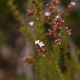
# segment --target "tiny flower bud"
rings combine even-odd
[[[30,58],[33,59],[33,57]]]
[[[28,8],[27,11],[27,13],[28,11],[27,16],[32,16],[34,12],[29,10]]]
[[[49,4],[46,4],[47,7],[49,7]]]
[[[67,36],[71,35],[71,30],[68,30],[68,27],[65,28],[67,33],[64,34]]]
[[[46,57],[43,53],[42,57]]]
[[[55,43],[59,45],[61,45],[60,39],[55,39]]]
[[[60,35],[62,34],[58,34],[58,37],[62,36]]]
[[[41,12],[39,12],[39,15],[41,15]]]
[[[31,1],[32,4],[33,2],[33,4],[37,2],[33,1],[35,0]]]
[[[39,20],[41,19],[37,18],[38,21],[41,21]]]

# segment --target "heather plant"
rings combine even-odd
[[[66,22],[66,19],[69,14],[71,10],[76,4],[77,3],[72,2],[69,4],[65,11],[65,15],[62,15],[60,10],[58,8],[59,3],[60,5],[60,1],[58,0],[51,0],[53,1],[49,4],[46,4],[47,10],[47,12],[44,11],[44,3],[46,3],[42,0],[29,0],[28,3],[30,5],[28,10],[27,8],[27,14],[26,14],[28,18],[30,18],[31,21],[28,24],[24,23],[24,19],[23,18],[19,13],[15,6],[14,5],[12,0],[8,0],[8,5],[9,5],[12,12],[15,17],[20,23],[21,27],[20,26],[20,31],[28,40],[30,42],[33,49],[33,56],[25,56],[22,60],[22,61],[30,64],[33,66],[34,72],[33,70],[34,76],[34,80],[76,80],[74,79],[80,80],[80,71],[79,69],[80,65],[78,61],[77,56],[72,54],[71,52],[70,43],[68,40],[70,35],[71,35],[71,29],[68,28],[65,22]],[[48,24],[49,25],[48,30],[46,25],[45,27],[44,27],[44,24]],[[52,37],[53,39],[54,40],[49,40],[48,37]],[[79,52],[75,53],[78,55]],[[47,33],[46,30],[46,28],[47,29]]]

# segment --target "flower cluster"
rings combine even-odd
[[[38,2],[34,0],[31,1],[31,2],[33,5],[35,9],[35,11],[34,11],[37,16],[40,16],[41,14],[40,10],[39,12],[39,8],[38,4],[39,0],[38,1]]]
[[[53,31],[49,29],[48,30],[47,36],[48,35],[52,35],[56,38],[55,41],[56,44],[61,45],[61,42],[59,38],[61,35],[59,32],[63,29],[61,27],[64,22],[64,20],[60,19],[62,18],[57,15],[55,19],[53,20],[52,24],[54,27]],[[54,3],[54,5],[56,5],[60,4],[59,3],[59,1],[57,0],[53,0],[53,1],[52,3],[50,4],[45,5],[48,7],[50,11],[54,10],[54,8],[52,6],[53,4],[51,4]],[[76,5],[74,2],[72,2],[68,5],[68,9],[65,10],[68,12],[72,9],[72,7]],[[67,35],[67,36],[71,35],[71,30],[68,30],[68,27],[66,27],[66,31],[65,35]]]
[[[56,10],[54,6],[52,5],[59,5],[60,1],[56,0],[53,0],[50,4],[46,4],[46,5],[51,13],[51,15],[60,13],[60,10]]]
[[[46,5],[47,7],[52,9],[52,6],[55,5],[59,5],[60,1],[58,0],[53,0],[51,3]]]
[[[65,35],[67,36],[71,35],[71,30],[72,29],[68,30],[68,27],[64,28],[66,29],[66,31]]]
[[[58,10],[58,6],[60,2],[59,0],[53,0],[50,4],[46,4],[46,5],[48,8],[49,12],[45,12],[42,14],[40,8],[40,5],[38,4],[39,2],[39,0],[32,0],[31,2],[33,5],[35,9],[33,10],[35,11],[31,10],[31,12],[28,8],[27,12],[27,16],[32,16],[36,15],[36,16],[37,21],[36,20],[34,21],[36,22],[30,22],[29,21],[29,25],[30,25],[32,29],[34,27],[34,23],[37,24],[35,23],[38,21],[38,22],[42,20],[42,18],[41,17],[45,18],[43,19],[47,19],[51,21],[52,21],[51,25],[53,26],[53,30],[48,29],[48,31],[47,35],[53,35],[55,39],[55,43],[58,45],[61,45],[61,41],[60,38],[61,34],[63,34],[67,36],[71,35],[71,30],[68,30],[68,27],[64,28],[66,29],[66,32],[61,32],[62,28],[61,26],[63,25],[64,21],[61,17],[60,14],[60,10]],[[41,53],[44,51],[45,51],[43,42],[40,42],[40,40],[36,40],[35,43],[35,49],[36,47],[38,54],[39,52],[39,57],[41,58],[46,57],[45,54]],[[27,56],[25,57],[24,57],[22,61],[25,62],[29,62],[33,60],[33,57]],[[72,2],[68,5],[68,9],[65,10],[68,12],[72,9],[72,7],[76,5],[74,2]],[[50,17],[54,14],[58,15],[54,17],[56,18],[51,20]],[[42,27],[42,24],[40,24],[37,26],[41,25]],[[47,20],[45,21],[48,22]],[[44,15],[42,16],[40,15]]]
[[[53,31],[49,29],[48,30],[47,36],[48,35],[54,35],[54,31]]]
[[[43,48],[44,45],[43,42],[39,42],[39,40],[35,41],[35,48],[37,49],[38,53],[42,52],[46,49]]]
[[[31,1],[33,4],[36,3],[34,0]]]
[[[56,44],[60,44],[59,45],[61,44],[60,39],[57,39],[62,35],[60,33],[62,29],[61,27],[64,22],[64,20],[60,19],[62,18],[57,15],[55,19],[53,20],[52,25],[54,25],[54,27],[53,31],[49,29],[48,30],[47,36],[48,35],[53,35],[56,39],[55,40]]]
[[[66,13],[67,12],[71,11],[72,7],[76,5],[74,2],[72,2],[68,5],[68,9],[66,9]]]
[[[52,25],[57,26],[62,26],[62,25],[64,22],[64,20],[60,19],[62,18],[57,15],[55,19],[53,20]]]
[[[55,43],[59,45],[61,45],[61,43],[60,39],[55,39]]]
[[[57,36],[56,35],[58,36],[56,37],[60,37],[60,34],[57,35],[57,33],[58,33],[63,29],[60,27],[64,22],[64,20],[60,19],[62,18],[57,15],[55,19],[53,20],[52,25],[56,26],[55,27],[53,30],[53,31],[49,29],[48,30],[49,33],[46,34],[51,35]]]
[[[58,0],[54,0],[51,2],[55,5],[57,5],[61,2]]]
[[[36,40],[35,43],[35,47],[37,50],[40,56],[41,57],[45,57],[45,55],[41,53],[45,50],[43,47],[44,46],[43,42],[39,42],[39,40]]]
[[[48,29],[48,32],[47,35],[53,35],[55,37],[57,36],[59,38],[61,36],[61,34],[56,34],[61,31],[62,29],[60,26],[59,28],[54,28],[53,32],[52,30]],[[56,33],[57,32],[57,33]]]
[[[29,62],[33,60],[33,57],[27,56],[26,56],[21,60],[24,62]]]
[[[28,8],[27,13],[28,11],[27,16],[32,16],[34,12],[33,13],[33,9],[31,12]]]

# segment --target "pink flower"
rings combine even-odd
[[[65,35],[67,36],[71,35],[71,30],[72,29],[68,30],[68,27],[64,28],[66,29],[66,31]]]
[[[26,56],[21,60],[24,62],[28,62],[34,59],[32,58],[34,57]]]
[[[54,0],[51,2],[55,5],[57,5],[61,2],[58,0]]]
[[[55,39],[55,43],[59,45],[61,45],[60,39]]]
[[[27,11],[27,13],[28,11],[27,16],[32,16],[34,12],[33,13],[33,9],[31,12],[28,8]]]

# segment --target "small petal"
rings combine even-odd
[[[49,12],[45,12],[45,16],[49,16],[51,14]]]
[[[39,44],[39,40],[37,40],[36,42],[35,40],[35,45],[38,44]]]
[[[59,18],[58,14],[56,17],[57,18]]]
[[[40,47],[44,46],[43,42],[40,42],[39,45]]]
[[[75,2],[71,2],[71,3],[74,7],[76,4]]]
[[[34,22],[30,22],[29,25],[32,26],[33,26]]]

